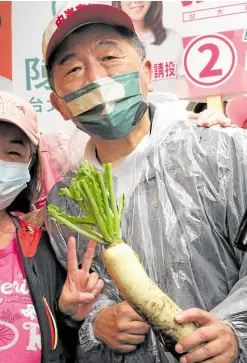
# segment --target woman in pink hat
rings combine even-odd
[[[74,362],[75,347],[77,342],[77,330],[80,326],[80,322],[89,312],[98,295],[103,287],[103,283],[94,272],[90,275],[89,271],[95,248],[95,243],[89,243],[82,265],[82,269],[78,269],[76,253],[76,247],[74,238],[69,238],[67,256],[67,273],[58,262],[51,246],[47,233],[15,217],[12,213],[17,212],[27,213],[39,192],[38,181],[42,181],[44,177],[38,151],[38,146],[40,137],[36,115],[31,105],[27,102],[6,92],[0,92],[0,362],[24,363],[57,362]]]

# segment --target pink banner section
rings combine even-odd
[[[189,22],[198,20],[214,18],[219,17],[244,13],[247,13],[247,2],[243,3],[231,5],[224,5],[210,8],[187,12],[183,12],[183,22]]]
[[[189,84],[189,93],[185,96],[192,98],[196,98],[205,97],[209,95],[228,94],[240,93],[247,88],[247,43],[244,39],[245,29],[237,30],[211,34],[194,37],[183,38],[184,50],[183,62],[186,78]]]

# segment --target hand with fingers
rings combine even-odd
[[[80,270],[78,267],[76,249],[76,242],[73,236],[68,241],[67,264],[67,278],[63,287],[59,300],[59,310],[73,319],[79,321],[84,319],[90,312],[97,298],[104,286],[104,282],[100,279],[96,273],[90,273],[90,269],[94,256],[96,245],[95,241],[90,241],[83,257],[82,266]]]
[[[237,338],[232,328],[226,324],[225,324],[220,321],[212,314],[202,310],[194,308],[185,311],[177,316],[176,319],[179,324],[184,324],[190,322],[194,322],[198,323],[200,327],[194,332],[187,337],[181,340],[176,346],[177,353],[183,353],[195,349],[191,352],[186,354],[180,359],[180,363],[193,363],[197,362],[214,363],[233,363],[239,356],[239,347]],[[201,343],[205,343],[200,348]]]
[[[146,335],[150,328],[148,324],[137,314],[127,302],[121,302],[123,303],[116,304],[110,307],[106,308],[99,312],[99,313],[93,321],[93,326],[94,332],[96,337],[102,341],[111,349],[120,353],[128,353],[134,351],[138,345],[143,343]]]
[[[219,110],[213,108],[209,108],[198,114],[191,112],[188,115],[188,119],[195,120],[197,120],[197,125],[199,126],[206,127],[210,127],[218,124],[222,127],[238,127],[237,125],[233,124],[232,124],[231,120],[227,117]]]

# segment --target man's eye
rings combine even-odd
[[[103,57],[102,60],[103,61],[107,61],[117,59],[117,57],[113,56],[105,56],[107,57]]]
[[[67,73],[67,75],[72,73],[76,72],[76,71],[81,69],[82,68],[78,66],[73,68]]]

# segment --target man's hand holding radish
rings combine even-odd
[[[193,308],[185,311],[178,315],[176,319],[179,324],[184,324],[190,322],[195,322],[199,324],[200,328],[179,342],[176,346],[176,351],[179,353],[187,352],[197,347],[194,351],[185,355],[180,359],[180,363],[193,363],[197,362],[214,363],[233,363],[239,356],[239,348],[238,341],[233,329],[228,325],[221,322],[212,314],[200,309]],[[204,346],[198,347],[202,343],[206,344]]]
[[[93,323],[94,332],[97,338],[104,342],[110,348],[121,353],[128,353],[135,350],[138,344],[143,343],[145,339],[145,335],[149,332],[149,325],[143,321],[143,320],[132,308],[127,302],[123,302],[104,309],[100,312],[94,320]]]
[[[83,257],[82,266],[80,270],[78,267],[76,252],[76,241],[72,236],[68,241],[67,264],[67,278],[63,287],[59,301],[59,309],[65,314],[71,316],[72,319],[80,321],[84,319],[89,313],[98,296],[102,290],[104,285],[103,281],[99,279],[98,275],[95,273],[90,273],[90,268],[94,255],[96,243],[92,241],[89,242],[87,249]]]

